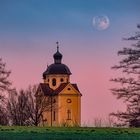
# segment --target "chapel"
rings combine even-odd
[[[82,94],[81,94],[77,85],[78,84],[72,83],[71,84],[70,78],[71,74],[72,74],[68,66],[62,63],[62,60],[63,56],[60,52],[59,49],[59,45],[57,41],[57,50],[55,54],[53,55],[54,61],[54,63],[46,67],[48,68],[43,72],[43,83],[40,83],[37,92],[37,98],[41,96],[42,97],[46,97],[45,100],[47,99],[47,103],[43,106],[47,108],[46,109],[43,113],[42,116],[42,120],[40,124],[40,125],[47,126],[80,126],[81,124],[81,98]],[[49,103],[48,101],[49,99]]]

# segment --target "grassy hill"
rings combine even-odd
[[[39,127],[23,127],[15,126],[9,127],[5,126],[1,126],[0,129],[0,140],[19,140],[17,139],[24,140],[140,140],[140,128],[85,128],[87,127],[83,128],[61,128]]]

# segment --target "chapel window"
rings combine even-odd
[[[68,88],[68,90],[71,90],[71,88]]]
[[[53,119],[55,122],[56,118],[56,112],[54,110],[53,115]]]
[[[67,120],[71,120],[71,110],[67,110]]]
[[[54,77],[52,80],[52,85],[55,86],[56,86],[56,79]]]
[[[59,80],[62,82],[65,80],[62,78]]]
[[[71,103],[72,102],[71,99],[67,99],[67,103]]]

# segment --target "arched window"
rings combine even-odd
[[[71,120],[71,110],[67,110],[67,120]]]
[[[62,78],[59,80],[62,82],[65,80]]]
[[[56,79],[54,77],[52,80],[52,85],[55,86],[56,86]]]

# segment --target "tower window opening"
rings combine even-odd
[[[67,120],[71,120],[71,111],[69,110],[67,110]]]
[[[56,79],[54,77],[52,80],[52,85],[55,86],[56,86]]]
[[[65,80],[62,78],[59,80],[62,82]]]

